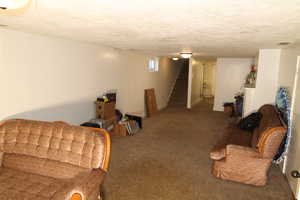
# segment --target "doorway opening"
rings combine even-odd
[[[189,59],[182,59],[182,61],[180,61],[182,66],[180,71],[171,95],[168,105],[171,106],[181,106],[185,107],[187,104],[188,85],[189,69]]]
[[[216,63],[216,59],[207,59],[199,57],[192,57],[189,62],[189,68],[188,89],[188,93],[187,108],[191,108],[202,101],[203,102],[207,103],[212,105],[214,101],[215,89],[215,77]]]

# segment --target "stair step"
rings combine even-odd
[[[169,101],[169,105],[184,105],[187,103],[187,99],[188,81],[188,69],[187,67],[183,67],[177,79],[171,95]]]

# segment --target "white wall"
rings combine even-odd
[[[95,116],[94,102],[97,96],[109,89],[118,89],[117,106],[123,112],[129,111],[132,112],[144,112],[144,89],[154,87],[156,92],[158,107],[162,108],[166,105],[171,86],[175,80],[179,67],[173,65],[169,59],[165,58],[161,59],[160,72],[147,72],[148,56],[140,55],[127,51],[123,51],[94,44],[75,41],[20,32],[4,29],[0,29],[0,89],[2,93],[0,115],[0,119],[5,119],[14,117],[35,119],[40,120],[63,120],[71,123],[78,124]]]
[[[203,91],[203,96],[207,97],[211,97],[214,96],[215,92],[215,76],[216,60],[212,60],[210,61],[202,61],[204,65],[203,66],[203,83],[206,83],[206,87]]]
[[[294,79],[296,68],[297,56],[300,52],[300,50],[290,48],[288,49],[260,49],[257,58],[258,68],[257,75],[256,88],[248,89],[252,93],[248,92],[245,96],[246,104],[244,104],[244,115],[248,114],[259,109],[262,105],[267,104],[274,104],[277,92],[279,87],[287,87],[291,96],[292,94]]]
[[[244,88],[244,95],[243,106],[243,110],[242,117],[244,117],[252,113],[257,110],[254,106],[253,101],[254,103],[255,93],[256,88]]]
[[[206,59],[199,57],[193,57],[190,59],[189,82],[190,86],[189,84],[188,104],[188,108],[190,108],[194,105],[198,103],[205,94],[209,96],[213,96],[215,91],[215,72],[216,60],[210,59]],[[208,84],[208,88],[205,92],[203,87],[204,81]]]
[[[300,49],[294,48],[291,48],[287,49],[282,49],[281,51],[279,68],[278,85],[278,87],[286,87],[288,90],[290,95],[292,95],[292,90],[293,92],[295,74],[296,72],[297,56],[300,56]]]
[[[190,61],[191,67],[190,65],[189,72],[190,72],[189,77],[191,85],[189,86],[191,87],[190,92],[190,107],[191,107],[198,103],[201,99],[201,98],[203,91],[203,66],[199,59],[193,57],[189,59],[191,60]]]
[[[299,48],[294,48],[282,49],[281,51],[279,68],[278,83],[278,88],[280,87],[284,87],[288,90],[290,97],[290,101],[292,101],[295,97],[295,95],[300,88],[294,88],[295,79],[297,62],[297,56],[300,56],[300,48],[298,47]],[[283,165],[279,165],[283,168],[283,173],[286,173],[286,170],[293,169],[294,169],[293,163],[293,159],[289,159],[289,152],[287,156],[288,157],[284,161]],[[294,152],[298,153],[296,148],[298,148],[297,143],[291,142],[291,144],[290,148],[294,150],[291,153],[292,157]],[[293,135],[294,133],[293,139],[298,138],[299,133],[298,127],[294,125]],[[296,118],[294,118],[294,116],[295,108],[299,107],[296,102],[293,102],[297,104],[293,104],[291,109],[293,110],[292,115],[292,124]],[[290,179],[290,176],[287,176],[288,180]],[[298,76],[298,80],[299,82],[299,78]],[[293,90],[296,89],[295,91]]]
[[[254,95],[253,99],[252,108],[253,111],[259,109],[262,105],[267,104],[274,104],[275,102],[276,95],[278,88],[278,80],[279,70],[280,56],[281,50],[279,49],[260,49],[259,51],[258,64],[257,74],[256,87],[253,95]]]
[[[216,86],[215,90],[214,109],[216,111],[223,111],[223,104],[226,102],[234,102],[234,97],[237,92],[242,91],[243,86],[247,75],[250,71],[250,68],[254,61],[254,58],[218,58],[216,68]]]
[[[181,63],[172,60],[166,57],[160,58],[159,72],[148,72],[147,63],[143,65],[136,65],[128,66],[129,69],[128,80],[125,84],[128,88],[129,103],[126,110],[133,111],[143,113],[145,104],[144,97],[144,89],[149,88],[154,88],[156,95],[158,109],[162,109],[162,108],[166,107],[174,85],[179,74],[181,67]]]

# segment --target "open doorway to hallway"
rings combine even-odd
[[[216,63],[216,59],[209,59],[198,57],[192,57],[189,62],[189,70],[188,93],[187,108],[191,108],[197,104],[201,101],[204,101],[210,104],[213,104],[214,100],[215,90],[215,75]]]
[[[179,61],[174,61],[177,62],[181,62],[182,64],[182,66],[172,92],[171,96],[169,100],[168,106],[186,106],[187,104],[188,85],[189,69],[189,59],[182,59]]]
[[[203,61],[203,85],[202,83],[203,90],[202,94],[203,100],[210,104],[213,104],[214,100],[215,90],[215,76],[216,60],[212,60],[210,61]]]

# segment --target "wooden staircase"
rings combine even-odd
[[[168,106],[176,106],[180,105],[184,106],[187,104],[187,100],[188,82],[188,69],[189,61],[187,60],[185,60],[177,80],[176,81],[175,85],[170,98]]]

